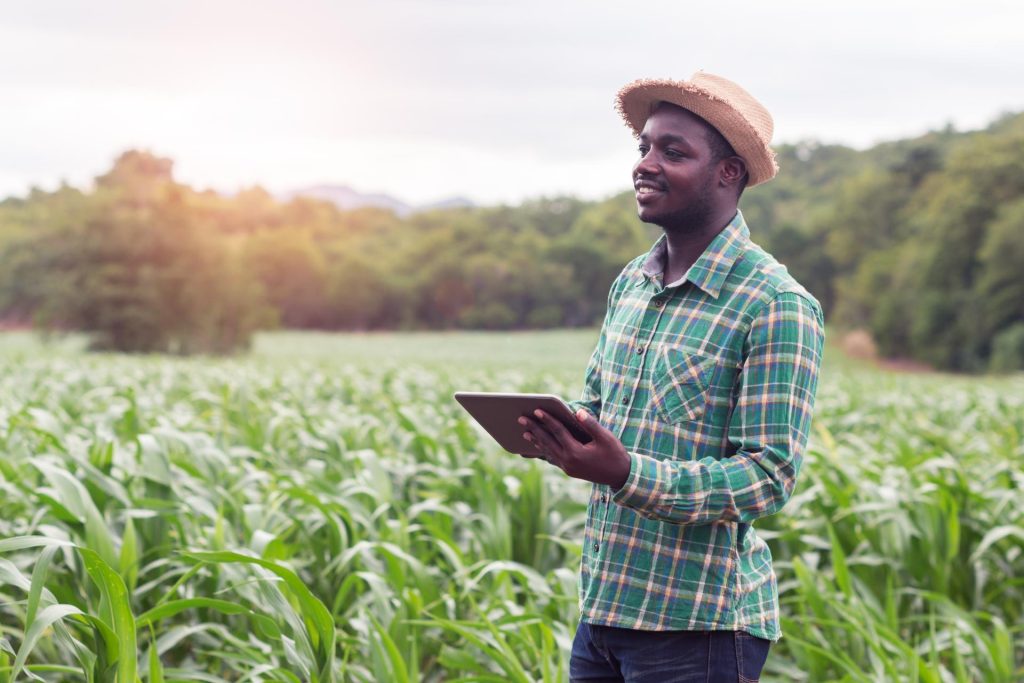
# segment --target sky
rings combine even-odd
[[[1024,3],[1014,0],[903,2],[899,0],[738,2],[559,0],[375,0],[253,0],[1,1],[0,13],[0,197],[25,194],[32,185],[52,190],[62,181],[85,188],[125,149],[140,148],[175,160],[175,178],[197,188],[231,192],[257,184],[278,193],[316,184],[345,184],[363,192],[384,192],[415,204],[459,196],[481,203],[515,203],[531,197],[570,194],[593,200],[628,188],[636,144],[612,107],[616,90],[639,77],[686,79],[698,68],[733,79],[762,101],[775,117],[775,143],[815,140],[860,148],[950,125],[962,130],[985,126],[1003,112],[1024,110]]]

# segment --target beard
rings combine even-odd
[[[699,232],[705,229],[714,218],[716,211],[712,198],[712,179],[709,175],[698,190],[695,199],[685,206],[674,211],[646,218],[641,218],[644,222],[660,226],[666,234],[685,234]]]

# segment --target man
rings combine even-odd
[[[772,118],[761,104],[735,83],[700,71],[688,81],[639,80],[618,92],[617,108],[639,139],[639,157],[632,171],[639,217],[665,231],[649,252],[629,263],[611,286],[606,317],[587,371],[583,397],[575,405],[577,418],[594,439],[581,445],[554,419],[539,411],[534,419],[521,419],[526,439],[537,442],[547,460],[572,476],[594,482],[588,509],[580,577],[581,619],[572,648],[570,674],[572,681],[757,681],[772,642],[780,637],[777,583],[768,547],[753,528],[756,519],[779,511],[793,492],[809,430],[823,343],[821,305],[776,261],[753,242],[737,204],[743,189],[772,179],[777,169],[771,148]]]

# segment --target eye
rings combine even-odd
[[[641,157],[645,156],[648,151],[649,151],[649,147],[650,146],[642,144],[638,146],[638,150]]]
[[[665,156],[672,159],[677,159],[682,158],[686,155],[680,151],[673,148],[669,148],[665,150]]]

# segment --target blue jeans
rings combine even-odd
[[[574,683],[752,683],[758,681],[772,642],[741,631],[643,631],[588,624],[581,621],[577,629],[570,658],[570,680]]]

